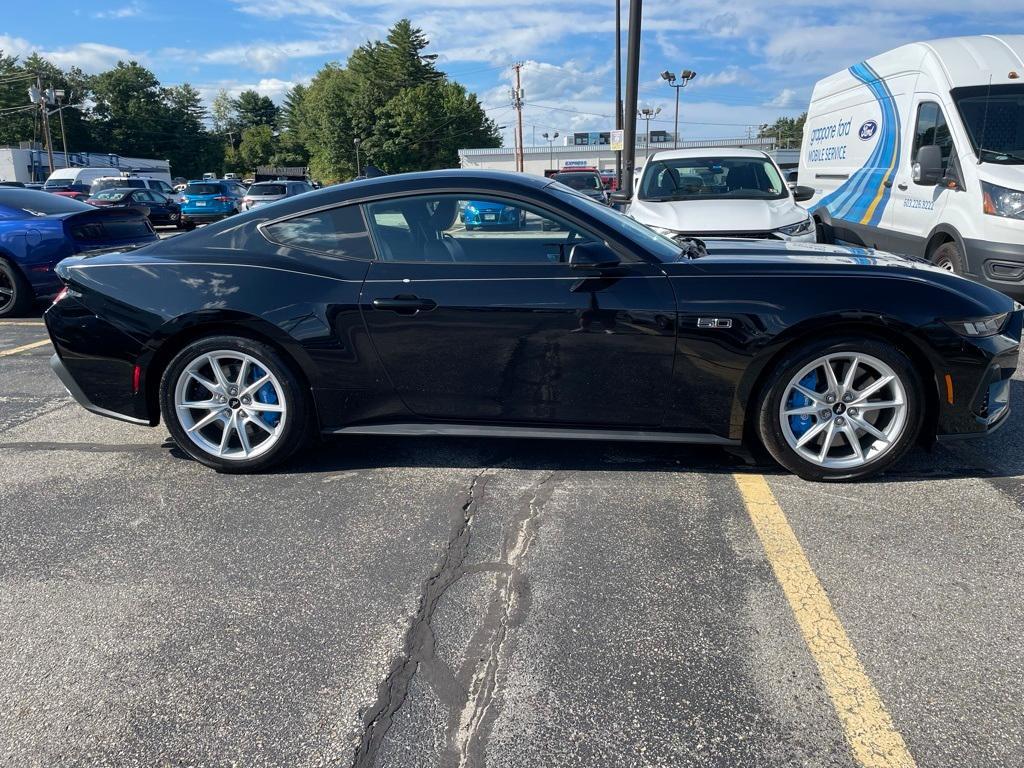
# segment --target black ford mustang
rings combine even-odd
[[[809,479],[865,477],[892,464],[918,439],[989,432],[1005,420],[1024,313],[1009,297],[921,262],[863,250],[731,240],[673,242],[558,183],[536,177],[488,172],[441,171],[370,179],[293,197],[185,235],[128,252],[67,259],[57,269],[67,288],[46,313],[57,374],[83,407],[104,415],[153,427],[162,417],[178,445],[199,461],[225,471],[256,471],[286,459],[315,433],[504,436],[634,440],[730,445],[758,441],[785,467]],[[525,212],[523,228],[467,232],[458,212],[470,200],[514,206]]]

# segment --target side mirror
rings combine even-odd
[[[628,204],[632,198],[632,194],[625,190],[621,189],[618,189],[610,193],[609,197],[611,202],[614,204]]]
[[[804,202],[811,199],[815,194],[816,190],[813,187],[798,185],[793,190],[795,202]]]
[[[913,180],[916,184],[927,185],[937,185],[943,178],[941,148],[936,145],[920,146],[912,171]]]
[[[602,243],[586,242],[574,245],[570,252],[568,263],[571,268],[580,269],[594,269],[601,270],[615,268],[622,262],[617,254]]]

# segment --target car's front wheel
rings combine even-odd
[[[166,368],[160,382],[160,401],[163,418],[176,444],[197,461],[222,471],[235,473],[260,471],[289,458],[306,442],[313,427],[312,409],[301,379],[272,347],[244,337],[216,336],[194,342],[181,351]]]
[[[880,340],[848,338],[815,342],[787,356],[774,368],[763,390],[758,417],[758,434],[770,454],[787,469],[808,480],[853,480],[879,473],[900,459],[918,437],[923,417],[923,387],[911,361],[897,347]]]

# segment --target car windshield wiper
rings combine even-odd
[[[1024,156],[1018,155],[1012,153],[982,148],[980,153],[985,153],[999,157],[1015,160],[1024,164]]]

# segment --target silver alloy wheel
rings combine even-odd
[[[951,259],[945,258],[939,260],[934,264],[941,269],[952,272],[955,272],[955,269]]]
[[[821,467],[831,469],[847,469],[858,468],[885,455],[896,445],[907,424],[907,394],[903,383],[891,367],[877,358],[863,353],[841,352],[820,357],[802,368],[788,383],[780,405],[779,414],[783,434],[790,447],[804,460]]]
[[[282,385],[265,364],[249,354],[233,350],[219,350],[199,355],[188,364],[177,379],[174,395],[175,411],[182,428],[191,440],[206,453],[221,459],[238,461],[252,459],[265,453],[280,441],[288,417]]]
[[[0,271],[0,311],[7,308],[15,301],[15,287],[13,283],[4,271]]]

